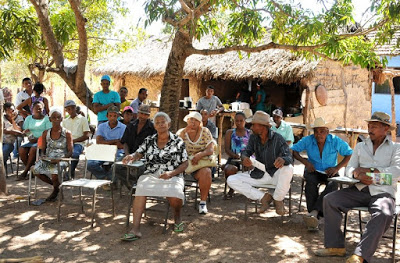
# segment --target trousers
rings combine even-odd
[[[380,239],[390,226],[392,220],[395,207],[395,202],[393,198],[390,194],[382,194],[371,196],[367,186],[360,191],[354,186],[343,189],[327,194],[323,201],[323,208],[325,217],[324,238],[324,243],[326,248],[345,248],[345,241],[344,236],[341,230],[342,220],[342,212],[346,212],[355,207],[368,207],[371,218],[366,225],[360,241],[355,249],[354,254],[362,257],[369,262],[374,254]]]
[[[266,172],[262,178],[258,179],[251,178],[249,173],[240,173],[229,176],[227,180],[229,187],[240,193],[244,195],[248,198],[254,200],[261,200],[265,194],[264,192],[254,187],[261,186],[266,184],[270,184],[276,186],[273,195],[273,199],[277,201],[282,201],[288,192],[290,188],[290,183],[292,179],[293,173],[293,165],[284,166],[279,169],[271,176]]]

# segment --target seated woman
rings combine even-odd
[[[47,115],[49,112],[48,99],[40,95],[44,92],[45,88],[43,84],[39,82],[35,84],[33,88],[33,92],[34,96],[31,97],[22,102],[21,104],[17,105],[17,109],[25,115],[31,114],[24,109],[25,106],[29,106],[32,114],[33,114],[33,107],[35,103],[39,101],[44,103],[43,112],[44,115]]]
[[[181,209],[183,204],[184,194],[184,184],[183,173],[187,167],[187,154],[183,140],[176,135],[169,132],[171,121],[170,117],[164,112],[158,112],[154,117],[154,127],[157,132],[156,134],[148,136],[134,153],[126,156],[122,161],[125,164],[144,158],[146,161],[146,170],[143,175],[139,177],[132,209],[133,211],[133,228],[130,234],[125,234],[122,240],[127,241],[132,241],[141,237],[140,226],[140,222],[145,206],[147,196],[166,197],[174,211],[174,220],[175,218],[174,232],[183,232],[183,224],[181,220]]]
[[[250,130],[245,128],[245,114],[242,112],[237,112],[234,121],[236,128],[228,130],[225,135],[225,151],[229,157],[225,165],[224,170],[225,180],[231,175],[236,174],[240,168],[240,153],[246,148],[251,132]],[[232,198],[234,191],[233,189],[230,189],[227,195],[224,196],[225,199],[228,199]]]
[[[22,136],[22,126],[24,121],[22,117],[16,113],[14,105],[10,102],[6,102],[3,107],[4,107],[4,111],[3,138],[3,153],[4,165],[5,165],[10,155],[14,148],[15,141],[17,140],[17,136]]]
[[[24,171],[17,178],[17,180],[21,180],[28,179],[27,175],[31,167],[35,163],[36,155],[37,143],[38,139],[44,131],[50,129],[52,126],[48,116],[43,114],[43,110],[44,106],[43,102],[38,101],[33,104],[33,113],[26,118],[23,125],[23,133],[28,136],[29,142],[22,145],[19,149],[19,155],[21,159],[25,166]]]
[[[70,157],[72,156],[73,148],[73,142],[71,132],[61,126],[62,116],[62,111],[55,109],[50,112],[50,120],[52,124],[52,128],[43,132],[42,137],[42,149],[45,153],[45,157],[50,159],[39,159],[35,164],[33,168],[33,174],[43,181],[53,186],[53,191],[46,201],[55,201],[58,195],[60,183],[58,179],[58,171],[57,158]],[[63,168],[67,166],[67,162],[60,162],[60,167]]]
[[[187,123],[187,127],[179,130],[177,133],[183,140],[185,142],[185,146],[188,153],[190,162],[192,162],[192,165],[196,165],[202,158],[214,154],[214,147],[216,144],[208,128],[202,126],[202,117],[200,113],[196,112],[192,112],[183,118]],[[210,167],[203,167],[196,171],[192,175],[198,182],[200,190],[199,214],[205,214],[208,212],[206,202],[209,192],[211,185],[212,180]]]

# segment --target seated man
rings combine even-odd
[[[286,141],[289,146],[292,146],[294,141],[294,137],[292,127],[284,121],[283,120],[283,114],[282,110],[278,109],[275,109],[272,114],[273,114],[273,119],[276,125],[271,127],[272,130],[282,135],[282,136]]]
[[[96,143],[99,144],[118,145],[117,160],[121,160],[124,154],[123,146],[120,140],[123,135],[127,126],[118,121],[119,111],[119,106],[110,106],[107,110],[107,117],[108,121],[99,125],[97,131]],[[106,169],[103,167],[104,161],[89,160],[87,165],[87,169],[98,179],[103,179],[112,180],[112,173],[111,169]]]
[[[274,200],[277,215],[283,215],[285,211],[283,201],[290,188],[290,184],[293,174],[293,160],[288,146],[285,140],[280,134],[276,133],[270,129],[271,125],[270,116],[266,113],[258,110],[251,119],[245,120],[252,123],[252,128],[253,134],[251,135],[245,150],[241,154],[244,167],[249,167],[253,164],[250,158],[254,153],[257,161],[265,165],[265,172],[256,168],[249,173],[239,173],[228,177],[227,182],[230,187],[240,193],[253,200],[259,200],[261,204],[260,212],[263,213],[269,208],[269,204]],[[266,193],[252,186],[260,186],[266,184],[272,184],[276,186],[273,195]]]
[[[390,226],[392,220],[395,207],[395,199],[397,187],[397,183],[400,173],[400,145],[392,142],[387,136],[388,131],[396,128],[391,125],[389,114],[381,112],[374,112],[371,119],[367,120],[369,137],[363,142],[358,143],[355,147],[354,152],[346,169],[346,176],[361,180],[356,185],[336,191],[325,196],[323,203],[325,217],[324,238],[324,242],[325,248],[315,251],[316,256],[345,256],[346,253],[344,236],[341,230],[342,212],[346,212],[355,207],[367,207],[371,214],[371,218],[367,224],[359,242],[355,249],[354,254],[345,262],[350,263],[370,262],[375,251],[382,236]],[[392,185],[374,185],[371,177],[366,174],[370,172],[377,173],[392,173]]]
[[[309,230],[318,230],[319,217],[323,217],[322,204],[323,197],[330,192],[337,190],[338,186],[336,182],[328,182],[329,177],[337,176],[338,171],[348,163],[352,154],[352,150],[348,144],[340,138],[329,133],[329,129],[332,125],[325,122],[323,118],[317,118],[309,128],[314,129],[314,134],[303,138],[291,148],[293,151],[293,156],[298,160],[305,165],[304,178],[306,182],[305,189],[305,193],[308,215],[303,218]],[[326,184],[325,190],[319,195],[318,189],[320,184]],[[308,156],[308,160],[300,156],[301,151],[306,151]],[[339,164],[337,163],[338,153],[345,157]]]
[[[123,144],[125,156],[135,153],[136,151],[146,138],[156,133],[153,122],[149,119],[150,115],[150,106],[143,104],[138,108],[138,118],[132,122],[128,124],[122,137],[120,141]],[[126,180],[126,168],[118,166],[116,173],[123,184],[130,188],[130,186]],[[130,176],[133,176],[135,181],[144,171],[144,169],[136,169],[130,172]]]
[[[89,137],[90,128],[89,130],[88,120],[85,117],[77,113],[76,106],[75,102],[71,100],[67,100],[64,106],[66,111],[70,116],[62,122],[62,126],[71,132],[73,140],[73,149],[72,158],[78,159],[84,148],[84,143]],[[75,170],[79,161],[72,161],[71,164],[71,177],[75,179]]]

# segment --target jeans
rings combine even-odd
[[[18,158],[19,157],[19,153],[18,150],[22,143],[23,139],[23,137],[18,137],[17,135],[17,138],[14,144],[13,156],[14,158]]]
[[[106,169],[103,167],[104,161],[90,160],[89,160],[87,164],[87,170],[91,172],[97,179],[103,179],[112,180],[112,168],[108,169]],[[116,156],[116,160],[118,161],[122,159],[124,155],[123,151],[118,151]]]
[[[2,146],[3,154],[4,164],[5,166],[8,159],[10,156],[10,155],[14,148],[14,144],[8,143],[3,143],[3,148]]]
[[[72,161],[71,164],[71,177],[74,178],[75,178],[75,170],[78,164],[80,155],[83,151],[84,147],[80,144],[75,144],[74,143],[73,148],[72,158],[77,159],[79,159],[76,161]]]

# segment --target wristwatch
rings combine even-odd
[[[375,172],[375,168],[371,167],[370,169],[371,173],[374,173]]]

